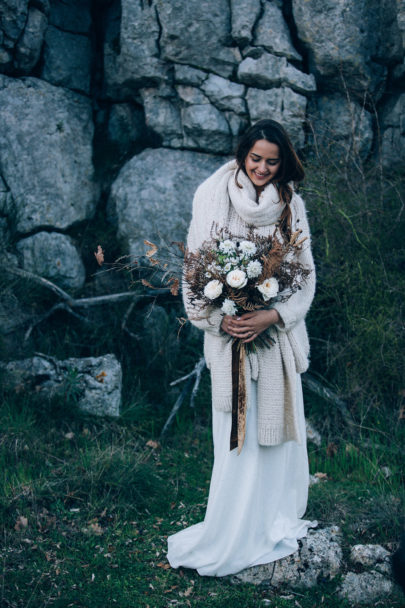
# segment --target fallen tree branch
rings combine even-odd
[[[61,288],[51,281],[40,276],[25,270],[11,266],[5,268],[6,272],[30,281],[50,291],[64,301],[56,304],[43,314],[34,318],[25,333],[24,338],[24,342],[28,339],[34,328],[58,311],[63,310],[81,321],[85,323],[92,323],[89,319],[73,310],[76,308],[85,308],[107,304],[113,304],[123,302],[128,300],[132,301],[124,317],[121,329],[133,338],[138,339],[138,337],[127,328],[126,324],[133,309],[140,300],[144,298],[155,298],[158,296],[171,294],[170,288],[157,288],[149,289],[145,292],[140,294],[133,291],[122,292],[117,294],[107,294],[98,296],[83,298],[74,298]],[[20,325],[26,325],[29,320],[25,319]]]
[[[332,403],[337,407],[348,427],[352,429],[353,427],[357,426],[351,414],[345,401],[343,400],[335,393],[330,389],[326,387],[309,373],[304,373],[302,376],[302,382],[305,387],[313,393]]]
[[[198,390],[202,374],[206,364],[203,356],[196,364],[192,371],[188,374],[170,383],[170,386],[174,386],[180,382],[187,381],[181,393],[177,399],[163,428],[160,436],[161,440],[166,433],[179,409],[184,401],[194,381],[194,385],[191,392],[190,401],[190,407],[194,407],[194,400]]]

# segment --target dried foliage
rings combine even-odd
[[[258,288],[262,283],[271,278],[277,279],[279,289],[276,297],[271,298],[271,304],[275,301],[285,301],[298,290],[309,275],[311,270],[303,265],[297,258],[297,253],[305,239],[298,240],[301,230],[294,233],[289,241],[285,241],[277,234],[262,236],[255,233],[254,227],[250,226],[247,237],[234,236],[226,229],[220,230],[216,237],[205,241],[199,249],[194,252],[186,251],[184,261],[184,277],[190,291],[190,301],[196,308],[203,309],[213,304],[219,308],[227,299],[233,301],[240,312],[262,309],[269,305],[270,301],[266,301]],[[237,248],[244,242],[253,243],[255,252],[253,256],[247,256],[236,263],[226,263],[228,258],[220,249],[221,244],[228,240],[234,242]],[[246,273],[248,266],[251,261],[260,263],[261,269],[260,274],[248,278],[246,284],[241,288],[232,287],[226,280],[231,267],[239,269]],[[222,284],[222,292],[214,301],[206,296],[204,292],[207,282],[216,280]]]

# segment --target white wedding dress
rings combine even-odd
[[[305,536],[309,527],[313,527],[317,523],[300,519],[306,510],[309,480],[304,411],[300,376],[297,375],[296,398],[302,444],[292,441],[270,447],[260,446],[257,441],[257,383],[252,380],[251,401],[247,414],[245,442],[241,454],[237,455],[237,449],[229,451],[229,442],[231,427],[231,413],[213,410],[214,461],[205,520],[182,530],[168,538],[168,561],[173,568],[181,566],[198,570],[199,575],[214,576],[223,576],[236,573],[250,566],[272,562],[295,552],[298,548],[297,540]]]

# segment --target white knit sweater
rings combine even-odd
[[[315,271],[310,245],[310,234],[304,204],[300,196],[294,192],[291,203],[293,230],[300,228],[302,232],[301,237],[308,237],[297,255],[301,263],[312,270],[300,289],[285,302],[278,302],[272,306],[278,311],[284,326],[274,325],[269,330],[277,342],[269,348],[259,347],[257,352],[246,357],[246,375],[248,392],[250,387],[249,377],[258,381],[258,442],[262,445],[275,445],[290,440],[301,441],[298,429],[295,394],[296,374],[306,371],[308,366],[309,344],[304,319],[312,301],[315,289]],[[192,218],[188,234],[187,244],[189,251],[196,251],[204,241],[210,239],[214,223],[220,228],[225,227],[234,235],[246,237],[248,230],[247,217],[252,224],[251,210],[254,214],[258,235],[273,234],[276,221],[284,206],[274,196],[275,189],[273,185],[267,186],[256,204],[255,191],[248,177],[241,170],[237,180],[243,184],[242,193],[244,199],[238,201],[238,214],[235,208],[236,202],[232,203],[229,193],[237,195],[234,186],[235,160],[224,165],[200,185],[194,196]],[[204,353],[207,365],[211,372],[213,405],[219,410],[232,411],[231,340],[220,328],[223,315],[218,308],[209,308],[202,311],[191,304],[187,284],[183,282],[183,299],[187,315],[193,324],[204,331]],[[274,203],[279,204],[275,218]],[[271,218],[272,223],[266,224],[266,217]]]

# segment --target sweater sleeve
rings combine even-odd
[[[221,310],[215,307],[205,307],[199,306],[199,302],[195,300],[191,301],[191,293],[183,272],[182,287],[183,304],[188,318],[193,325],[200,329],[208,332],[214,335],[220,335],[221,332],[220,327],[223,316]],[[187,249],[193,253],[202,245],[201,234],[203,233],[202,228],[199,224],[203,222],[205,218],[200,216],[204,209],[201,208],[202,190],[201,185],[195,195],[193,203],[193,213],[187,236]]]
[[[295,292],[287,301],[275,303],[272,307],[277,310],[283,322],[283,325],[276,325],[279,331],[286,332],[290,331],[300,321],[304,319],[309,309],[313,299],[315,291],[315,268],[311,250],[310,233],[304,202],[299,195],[295,194],[292,201],[293,209],[293,226],[295,230],[299,228],[302,230],[301,238],[307,237],[301,248],[297,253],[298,260],[307,268],[311,271],[306,280],[302,282],[301,289]]]

